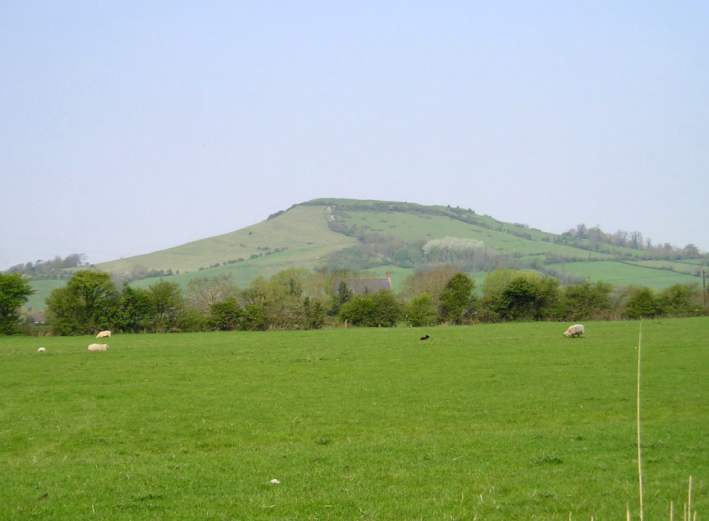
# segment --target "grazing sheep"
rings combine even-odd
[[[42,353],[46,352],[46,348],[44,347],[39,347],[37,350],[38,353]]]
[[[111,336],[111,331],[109,330],[103,330],[105,331],[100,331],[96,336],[96,338],[110,338]]]
[[[109,346],[108,344],[90,344],[88,347],[88,351],[91,352],[104,352],[108,350]]]
[[[570,338],[579,337],[584,334],[585,330],[584,326],[580,324],[576,324],[567,328],[563,335]]]

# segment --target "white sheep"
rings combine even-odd
[[[111,336],[111,331],[109,330],[103,330],[105,331],[100,331],[96,336],[96,338],[110,338]]]
[[[46,352],[46,348],[44,347],[39,347],[37,350],[38,353],[42,353]]]
[[[580,324],[576,324],[567,328],[563,335],[570,338],[575,337],[579,337],[583,335],[585,331],[584,325]]]
[[[90,344],[88,347],[88,351],[91,352],[104,352],[108,350],[109,346],[108,344]]]

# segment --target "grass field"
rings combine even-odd
[[[37,279],[35,280],[31,280],[30,284],[35,293],[29,297],[28,301],[24,307],[33,310],[44,310],[46,306],[45,301],[53,289],[64,287],[68,281],[65,279]]]
[[[513,253],[521,255],[556,254],[570,258],[587,259],[605,258],[607,255],[564,245],[523,238],[512,234],[462,222],[445,216],[435,216],[412,213],[390,212],[379,212],[371,211],[348,211],[345,215],[344,222],[349,225],[355,225],[377,233],[394,236],[405,241],[423,241],[448,236],[481,240],[485,245],[505,253]]]
[[[429,328],[430,341],[419,342],[420,330],[410,328],[329,330],[309,332],[225,333],[115,336],[108,353],[86,354],[89,337],[59,338],[0,337],[0,519],[5,520],[329,520],[353,519],[386,520],[544,520],[590,519],[623,519],[626,502],[636,506],[635,415],[635,350],[638,322],[587,323],[587,338],[570,341],[561,335],[563,324],[543,323]],[[644,323],[643,396],[646,519],[665,519],[669,500],[682,501],[690,472],[696,481],[695,499],[701,520],[709,513],[709,319],[677,319]],[[35,353],[38,344],[48,347],[45,354]]]
[[[694,264],[689,262],[681,261],[655,260],[643,260],[634,262],[632,263],[642,266],[660,269],[670,270],[672,271],[694,275],[701,271],[703,265]]]
[[[587,278],[594,282],[602,281],[621,286],[645,286],[657,289],[661,289],[677,284],[694,284],[701,283],[700,279],[691,275],[674,272],[668,270],[660,269],[614,261],[599,261],[597,262],[575,262],[555,264],[551,265],[555,270],[564,271],[574,275]]]

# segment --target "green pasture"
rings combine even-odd
[[[626,502],[636,512],[635,375],[638,322],[587,322],[587,338],[569,340],[561,336],[565,323],[527,323],[419,329],[336,329],[310,332],[218,333],[114,336],[108,353],[86,353],[91,337],[0,337],[0,520],[529,520],[624,519]],[[681,505],[690,473],[695,479],[694,499],[701,520],[709,514],[709,318],[648,321],[643,324],[642,403],[646,519],[665,519],[670,500]]]
[[[616,261],[594,261],[590,262],[575,262],[555,264],[551,265],[553,269],[567,272],[574,275],[587,278],[593,282],[601,281],[620,286],[645,286],[657,289],[665,288],[677,284],[692,284],[701,283],[699,278],[686,274]]]
[[[67,284],[67,279],[34,279],[29,282],[34,292],[29,298],[24,308],[36,311],[45,309],[46,305],[45,303],[46,299],[53,290],[57,288],[63,287]]]
[[[691,262],[683,261],[655,260],[642,260],[640,261],[635,261],[631,264],[636,264],[642,266],[659,269],[669,270],[690,275],[695,275],[702,270],[702,265],[692,264]]]
[[[373,211],[349,211],[344,214],[343,222],[349,225],[354,225],[371,232],[393,236],[407,242],[418,241],[426,241],[447,236],[473,239],[482,241],[486,245],[504,253],[512,253],[523,255],[555,254],[570,258],[587,259],[605,258],[607,255],[564,245],[534,239],[535,235],[530,230],[531,240],[502,231],[499,231],[472,224],[462,222],[449,217],[413,213]],[[534,232],[538,235],[543,232]]]

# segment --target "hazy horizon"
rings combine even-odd
[[[111,4],[28,2],[4,2],[0,10],[0,114],[0,270],[17,263],[85,252],[93,263],[150,252],[245,227],[299,202],[321,197],[373,199],[459,206],[499,219],[559,233],[582,222],[609,231],[637,229],[656,243],[695,244],[707,252],[709,153],[709,4],[642,2],[588,4],[503,2],[492,5],[466,2],[334,5],[322,1],[285,5],[213,3],[208,6],[175,5],[169,2]]]

